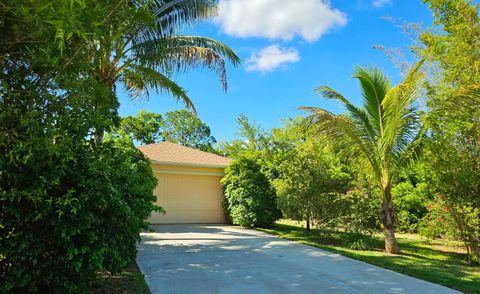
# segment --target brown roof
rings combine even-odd
[[[141,146],[137,148],[144,153],[144,155],[152,161],[164,164],[195,166],[224,167],[228,166],[233,161],[229,158],[191,148],[169,142],[161,142],[163,143],[152,144]]]

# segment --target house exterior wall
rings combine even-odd
[[[222,187],[220,181],[224,173],[224,168],[214,167],[186,166],[182,165],[168,165],[152,163],[152,167],[155,176],[158,180],[158,184],[154,192],[157,197],[157,204],[166,210],[166,214],[153,213],[148,220],[152,224],[211,223],[225,223],[222,205],[224,201],[224,196]]]

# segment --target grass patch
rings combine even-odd
[[[124,272],[116,275],[112,275],[108,273],[100,273],[94,287],[90,292],[92,294],[123,293],[150,294],[150,291],[146,283],[143,275],[139,269],[135,261],[133,261],[127,268]]]
[[[399,242],[401,251],[401,255],[393,255],[385,253],[383,247],[383,236],[379,234],[372,237],[373,249],[368,251],[351,249],[346,246],[346,242],[351,234],[344,232],[334,232],[315,230],[308,232],[297,222],[287,221],[281,221],[272,228],[260,230],[276,236],[323,249],[401,273],[468,293],[480,293],[480,267],[470,265],[466,262],[467,256],[460,242],[445,240],[427,240],[417,235],[411,234],[396,234]]]

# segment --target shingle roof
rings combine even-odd
[[[228,166],[233,161],[229,158],[191,148],[169,142],[161,142],[163,143],[152,144],[141,146],[137,148],[144,153],[144,155],[152,161],[164,164],[195,166],[224,167]]]

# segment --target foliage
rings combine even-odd
[[[148,160],[128,141],[105,142],[99,148],[86,143],[69,148],[71,141],[67,139],[53,144],[46,142],[32,145],[22,144],[8,151],[8,155],[2,163],[1,192],[0,204],[2,209],[1,218],[1,244],[3,257],[1,271],[3,291],[77,291],[90,284],[98,271],[105,270],[114,273],[121,272],[135,256],[140,231],[146,228],[145,220],[155,208],[153,202],[156,198],[152,192],[156,184]]]
[[[302,107],[311,113],[311,119],[315,121],[323,132],[333,141],[341,144],[350,150],[351,154],[364,161],[366,166],[370,169],[378,186],[382,189],[383,196],[382,213],[382,222],[385,234],[385,244],[387,252],[397,253],[399,250],[394,231],[394,220],[391,189],[397,170],[403,166],[412,155],[416,146],[423,135],[422,126],[416,104],[421,76],[419,69],[423,62],[420,62],[413,68],[405,79],[398,86],[391,87],[390,82],[383,73],[376,69],[357,68],[355,76],[360,83],[364,100],[361,108],[354,105],[339,93],[327,86],[319,87],[318,92],[327,99],[333,99],[342,103],[347,110],[347,114],[336,115],[322,108]]]
[[[216,142],[215,138],[211,135],[210,127],[203,122],[192,112],[185,110],[180,110],[168,112],[163,116],[160,114],[141,110],[137,116],[129,116],[121,119],[120,128],[115,131],[114,136],[128,135],[135,140],[142,144],[151,144],[166,141],[197,149],[208,152],[214,152],[213,146]]]
[[[331,148],[323,141],[317,140],[312,136],[304,137],[310,135],[307,131],[301,130],[307,128],[304,121],[298,120],[289,123],[283,130],[274,130],[274,144],[278,145],[282,144],[281,140],[288,140],[283,142],[284,146],[288,145],[291,148],[276,148],[271,164],[277,175],[272,181],[278,196],[278,205],[286,217],[307,222],[307,229],[309,229],[312,222],[318,226],[327,227],[337,225],[336,221],[342,210],[341,194],[345,192],[348,186],[350,177]]]
[[[87,45],[97,49],[97,53],[94,59],[95,70],[98,83],[110,89],[112,93],[116,92],[117,84],[123,85],[128,94],[133,98],[148,96],[150,90],[169,95],[181,102],[187,107],[195,111],[194,106],[186,91],[170,78],[175,74],[184,72],[192,68],[205,68],[218,74],[223,88],[227,90],[226,71],[226,59],[237,66],[240,61],[237,55],[226,45],[216,40],[204,37],[179,35],[180,30],[187,26],[216,15],[216,1],[209,0],[151,1],[135,1],[135,5],[128,5],[128,11],[108,22],[110,34]],[[96,111],[99,118],[96,128],[95,135],[96,141],[101,141],[105,129],[109,130],[113,126],[117,124],[116,115],[119,104],[116,95],[97,97]]]
[[[420,158],[420,160],[406,168],[400,175],[401,181],[394,186],[392,193],[394,196],[394,205],[396,213],[395,215],[397,227],[400,231],[414,233],[418,232],[419,227],[422,222],[422,219],[428,214],[427,205],[433,200],[434,190],[427,180],[431,177],[431,171],[429,170],[424,162],[427,158]]]
[[[357,180],[352,183],[353,188],[350,190],[342,197],[343,209],[338,219],[337,228],[342,228],[346,231],[358,235],[370,235],[377,231],[380,227],[380,221],[378,217],[378,208],[381,203],[381,192],[379,188],[370,185],[360,184]]]
[[[179,111],[168,112],[165,114],[163,131],[161,133],[164,140],[179,144],[204,151],[209,152],[213,152],[213,146],[216,142],[215,138],[211,135],[210,127],[203,122],[193,113],[185,110],[177,110]]]
[[[419,183],[415,187],[409,180],[396,185],[392,191],[395,198],[394,205],[396,212],[395,218],[396,216],[397,229],[400,231],[414,233],[418,231],[418,226],[421,221],[427,212],[427,203],[430,195],[428,194],[429,186],[425,183]]]
[[[430,142],[429,147],[430,163],[436,170],[430,181],[432,186],[436,187],[437,192],[442,195],[456,226],[458,234],[465,243],[465,245],[471,254],[472,261],[480,262],[480,233],[479,229],[480,219],[480,149],[478,145],[480,137],[475,138],[462,132],[462,131],[454,127],[449,123],[450,130],[440,135],[435,136],[435,141]],[[473,139],[474,141],[467,142]]]
[[[92,24],[95,19],[106,19],[108,11],[112,8],[112,2],[106,1],[97,4],[66,1],[3,1],[0,10],[0,27],[3,43],[0,47],[0,150],[0,210],[0,292],[72,291],[89,282],[103,262],[107,247],[97,247],[95,240],[98,229],[93,225],[92,206],[87,200],[90,196],[82,194],[87,190],[78,181],[90,176],[84,165],[95,158],[92,148],[85,141],[94,120],[91,115],[91,97],[104,91],[93,82],[91,65],[86,59],[92,51],[81,49],[84,42],[103,33],[103,23]],[[76,170],[77,165],[83,165],[81,169]],[[84,223],[84,227],[79,226],[77,222]]]
[[[156,143],[162,140],[161,130],[164,124],[164,121],[161,115],[153,112],[149,112],[142,110],[135,116],[128,116],[121,119],[119,131],[118,129],[117,132],[123,132],[123,134],[127,134],[133,139],[143,144],[151,144]]]
[[[225,188],[227,214],[235,225],[236,224],[247,227],[270,227],[281,215],[276,204],[276,197],[275,192],[269,181],[262,171],[255,154],[240,156],[226,169],[225,176],[221,181]]]
[[[355,233],[357,234],[352,234],[347,237],[345,241],[346,247],[347,247],[353,250],[370,250],[374,248],[374,242],[373,242],[371,237],[369,236],[363,235],[365,234]]]
[[[242,153],[247,152],[253,152],[257,151],[262,152],[267,150],[269,143],[269,136],[267,132],[262,129],[253,122],[249,121],[247,117],[242,113],[236,120],[238,127],[235,133],[242,139],[236,139],[230,142],[222,142],[217,144],[216,148],[221,155],[233,158],[239,157]]]
[[[478,53],[480,49],[476,44],[480,35],[480,18],[478,14],[478,5],[473,5],[471,1],[436,0],[424,1],[430,6],[435,18],[435,30],[428,31],[421,35],[421,40],[429,52],[429,61],[434,64],[436,70],[428,86],[430,114],[428,119],[432,133],[427,150],[429,160],[427,161],[432,171],[430,185],[435,188],[436,193],[442,195],[444,201],[449,208],[449,212],[455,223],[457,232],[463,240],[468,251],[471,261],[480,263],[480,231],[478,231],[480,220],[480,87],[478,83],[480,76]]]
[[[419,224],[419,233],[424,236],[430,239],[439,238],[443,238],[456,239],[460,236],[456,233],[454,220],[449,212],[449,206],[445,202],[442,195],[438,195],[435,198],[427,203],[426,208],[428,212]]]

